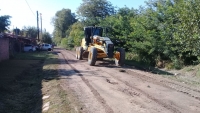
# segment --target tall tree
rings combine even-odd
[[[136,16],[136,12],[134,8],[130,9],[127,7],[122,7],[124,8],[119,8],[119,9],[116,14],[105,18],[105,19],[100,22],[100,25],[106,27],[108,29],[107,36],[108,36],[112,39],[114,43],[116,43],[120,41],[120,45],[118,46],[122,46],[122,43],[126,49],[129,49],[130,46],[126,44],[125,46],[124,43],[124,42],[128,42],[131,41],[132,37],[130,37],[130,34],[133,30],[130,24],[130,20]]]
[[[56,12],[55,16],[52,21],[52,22],[54,26],[54,37],[59,37],[63,38],[66,37],[66,32],[72,24],[76,22],[77,20],[76,21],[75,16],[72,12],[71,14],[71,10],[69,9],[63,9],[61,10]]]
[[[69,42],[71,37],[72,39],[74,40],[70,42],[75,42],[73,43],[75,47],[76,46],[80,46],[81,40],[84,36],[84,31],[83,27],[84,27],[82,23],[81,22],[78,22],[74,23],[71,27],[70,33],[68,39]]]
[[[87,24],[89,25],[94,24],[98,24],[101,19],[107,17],[105,16],[109,16],[115,13],[115,9],[114,8],[110,2],[106,0],[81,0],[84,2],[78,7],[78,11],[77,12],[79,16],[82,20],[83,21]]]
[[[11,23],[9,19],[12,17],[8,15],[3,15],[5,16],[0,16],[0,32],[4,32],[4,31],[9,29],[9,26]]]
[[[33,38],[37,38],[37,33],[38,31],[36,27],[32,26],[27,26],[29,27],[24,26],[22,30],[20,31],[20,35],[24,36],[25,37]]]
[[[44,32],[46,33],[43,33],[42,37],[42,41],[43,43],[47,43],[51,44],[52,43],[52,39],[50,34],[48,32]]]

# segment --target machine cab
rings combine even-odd
[[[88,47],[89,43],[92,43],[93,37],[96,36],[100,36],[101,37],[103,32],[103,28],[101,27],[96,27],[91,26],[87,27],[84,27],[84,31],[86,44]]]

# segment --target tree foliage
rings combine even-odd
[[[74,23],[71,27],[70,31],[69,38],[72,38],[73,42],[74,47],[75,46],[79,46],[81,42],[81,40],[84,36],[84,34],[83,27],[84,27],[82,23],[80,22],[76,22],[78,23]]]
[[[42,38],[42,42],[45,43],[51,44],[52,43],[52,39],[50,34],[48,32],[44,32],[46,33],[43,33]]]
[[[61,40],[61,44],[60,45],[64,48],[68,48],[68,39],[66,38],[62,38]]]
[[[106,0],[83,0],[83,2],[78,9],[77,13],[81,19],[80,21],[75,23],[68,28],[65,33],[71,38],[66,38],[67,42],[75,46],[78,46],[83,35],[83,26],[91,25],[94,24],[108,28],[107,36],[114,41],[120,41],[124,43],[120,46],[125,48],[127,52],[129,52],[135,56],[136,56],[138,61],[143,61],[153,65],[157,65],[157,62],[163,61],[172,62],[175,67],[179,67],[184,63],[185,65],[200,61],[200,21],[200,0],[150,0],[146,1],[146,5],[137,9],[125,7],[120,8],[115,12],[114,8],[111,3]],[[134,59],[134,56],[129,58]]]
[[[77,20],[75,19],[75,15],[71,13],[71,10],[69,9],[63,9],[61,10],[56,12],[55,16],[52,21],[52,22],[54,26],[54,37],[59,37],[63,38],[66,37],[66,32],[72,24],[76,22]]]
[[[99,21],[107,16],[113,15],[115,12],[114,8],[110,2],[106,0],[81,0],[84,2],[78,7],[78,11],[77,12],[79,16],[82,20],[87,25],[99,24]]]
[[[23,36],[24,37],[33,38],[37,38],[38,34],[38,29],[36,27],[32,26],[30,26],[26,27],[28,26],[24,26],[22,30],[17,29],[14,29],[14,31],[18,31],[19,30],[19,35]],[[41,42],[46,43],[52,44],[50,43],[54,42],[52,40],[52,38],[49,32],[42,32],[44,33],[40,36]]]
[[[138,10],[126,8],[128,7],[120,8],[117,12],[117,14],[107,17],[104,22],[103,20],[100,25],[107,25],[111,28],[110,32],[110,36],[120,40],[125,40],[124,48],[138,55],[140,60],[147,61],[152,64],[155,64],[157,60],[169,60],[173,62],[184,61],[187,65],[189,59],[190,64],[194,60],[196,60],[199,55],[199,41],[200,35],[199,28],[199,12],[197,11],[200,7],[200,1],[196,0],[150,0],[146,2],[146,8],[142,7]]]
[[[9,19],[12,17],[8,15],[3,15],[5,16],[0,16],[0,32],[4,32],[4,31],[9,29],[9,26],[11,23]]]
[[[24,36],[25,37],[33,38],[37,38],[38,33],[38,29],[36,27],[32,26],[26,26],[28,27],[24,26],[22,30],[20,30],[20,35]]]

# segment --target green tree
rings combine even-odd
[[[136,11],[134,9],[130,9],[127,7],[122,7],[124,8],[119,8],[119,9],[116,14],[105,18],[105,19],[101,21],[100,25],[106,27],[108,29],[107,36],[111,38],[115,44],[118,41],[122,41],[122,42],[127,44],[120,45],[118,46],[122,46],[127,49],[130,49],[130,46],[125,42],[128,42],[133,38],[129,36],[130,34],[133,30],[130,24],[130,20],[136,16]]]
[[[68,46],[68,39],[66,38],[62,38],[61,41],[60,45],[64,48],[66,48],[67,50]]]
[[[86,25],[90,25],[97,24],[95,25],[99,24],[99,21],[107,16],[113,15],[115,12],[114,8],[110,2],[106,0],[82,0],[83,2],[78,8],[77,14],[78,14],[80,19],[82,19],[83,23],[84,21]]]
[[[157,61],[164,60],[171,60],[175,57],[177,56],[176,51],[172,51],[171,47],[173,46],[172,43],[172,38],[175,27],[175,25],[178,21],[176,15],[173,2],[170,0],[148,0],[150,1],[146,2],[147,6],[146,9],[142,8],[138,10],[136,18],[132,18],[132,19],[130,24],[133,30],[130,34],[130,37],[132,37],[132,41],[127,42],[131,44],[128,45],[132,45],[132,51],[138,54],[140,58],[149,62],[154,65]]]
[[[20,35],[24,36],[25,37],[33,38],[37,38],[38,32],[37,28],[33,26],[27,26],[29,27],[24,26],[22,30],[20,31]]]
[[[61,43],[62,38],[60,37],[53,37],[52,40],[56,45],[60,45]]]
[[[159,0],[152,2],[151,5],[152,10],[157,13],[158,26],[160,37],[166,42],[162,44],[164,57],[168,57],[170,60],[175,61],[180,61],[185,63],[186,64],[191,63],[196,60],[200,53],[199,50],[200,44],[199,40],[200,30],[199,28],[200,24],[199,20],[200,18],[200,13],[196,10],[200,9],[199,3],[200,5],[200,1],[198,0]]]
[[[68,49],[72,49],[74,46],[74,42],[72,37],[67,37],[69,38],[62,38],[61,42],[61,46],[64,48]]]
[[[69,37],[70,38],[71,36],[72,39],[71,40],[73,40],[73,45],[76,46],[80,46],[81,40],[84,36],[84,28],[83,30],[84,27],[82,23],[81,22],[78,22],[74,23],[71,27]],[[70,39],[68,40],[70,41]]]
[[[51,44],[52,43],[52,39],[50,34],[48,32],[44,32],[46,33],[43,33],[42,37],[42,41],[43,43],[47,43]]]
[[[72,12],[71,14],[71,10],[69,9],[63,9],[61,10],[56,12],[55,16],[52,20],[52,22],[54,26],[54,37],[57,38],[55,37],[59,37],[63,38],[66,37],[66,32],[72,24],[76,22],[77,20],[76,21],[75,16]]]
[[[174,40],[176,43],[176,44],[180,45],[179,48],[180,56],[186,57],[195,56],[199,56],[200,52],[199,50],[200,46],[199,38],[200,34],[200,12],[197,11],[200,10],[200,5],[199,7],[200,1],[198,0],[189,0],[185,2],[184,0],[178,0],[176,4],[176,12],[177,16],[179,19],[179,23],[176,24],[176,31],[174,34]],[[187,56],[182,56],[185,55]]]
[[[200,10],[200,0],[147,0],[145,7],[141,7],[138,9],[128,8],[126,7],[120,8],[115,12],[113,7],[111,3],[105,0],[83,0],[83,2],[79,7],[77,12],[79,16],[81,21],[73,24],[65,30],[65,34],[67,37],[64,41],[67,45],[71,47],[75,46],[79,46],[82,38],[84,36],[83,31],[83,26],[92,25],[94,24],[108,28],[107,36],[111,38],[115,42],[113,43],[121,41],[124,43],[119,47],[124,47],[131,54],[135,54],[132,56],[137,57],[137,61],[144,61],[154,65],[158,61],[166,60],[171,61],[176,68],[180,68],[183,63],[187,64],[188,62],[191,63],[194,61],[200,60],[200,49],[199,51],[200,45],[200,20],[200,12],[197,11]],[[61,41],[61,37],[56,41]]]
[[[133,38],[135,34],[142,35],[144,40],[139,45],[138,42],[132,44],[134,49],[138,51],[140,55],[142,55],[149,59],[151,57],[153,61],[158,58],[167,60],[171,60],[178,68],[181,62],[188,63],[193,61],[191,60],[196,60],[199,55],[199,28],[200,22],[198,21],[200,16],[198,11],[200,7],[199,5],[200,1],[196,0],[148,0],[146,9],[140,12],[137,17],[133,19],[131,24],[134,30],[131,34],[132,34]],[[149,43],[148,47],[143,46],[145,45],[144,41]],[[136,47],[142,47],[142,45],[144,49],[140,50]],[[142,29],[137,26],[135,25],[141,25]],[[143,31],[139,33],[138,31],[143,29]],[[146,53],[146,55],[141,53],[142,52]]]
[[[12,17],[8,15],[3,15],[5,16],[0,16],[0,32],[4,32],[4,31],[9,29],[9,26],[11,23],[9,19]]]

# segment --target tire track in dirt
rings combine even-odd
[[[149,94],[142,90],[138,88],[133,86],[126,81],[124,81],[115,76],[114,76],[111,74],[107,72],[106,71],[107,74],[114,78],[114,79],[123,83],[127,86],[130,87],[130,91],[132,88],[144,95],[151,100],[162,106],[167,109],[173,112],[174,113],[181,113],[181,111],[180,111],[174,107],[168,104],[163,102],[160,100],[155,98]],[[74,56],[75,59],[75,55],[73,53],[69,53],[73,56]],[[95,67],[89,67],[90,70],[93,70],[91,69]],[[77,73],[81,73],[79,71],[75,69],[77,72]],[[133,92],[129,92],[131,94],[129,95],[133,95],[131,93]],[[76,62],[78,62],[77,60]],[[101,70],[100,68],[99,70]]]
[[[135,76],[140,79],[146,81],[154,83],[158,85],[162,85],[164,87],[172,89],[178,92],[180,92],[187,95],[200,101],[200,90],[189,88],[191,87],[187,87],[173,82],[164,80],[158,80],[154,78],[141,74],[137,74],[139,73],[135,72],[136,74],[133,75],[132,72],[134,71],[132,71],[125,69],[125,72],[129,74]],[[75,57],[74,52],[73,54],[70,50],[70,54],[74,56],[75,59]],[[113,67],[115,66],[111,66],[109,67]]]
[[[126,70],[126,74],[127,73],[131,75],[135,76],[140,79],[146,81],[154,83],[158,85],[160,85],[164,87],[169,88],[182,93],[187,95],[200,101],[200,92],[199,90],[190,88],[176,83],[169,81],[163,80],[159,80],[142,74],[138,74],[136,71],[137,74],[132,75],[134,74],[132,74],[133,72],[134,71]]]
[[[67,64],[80,76],[83,81],[90,89],[94,96],[98,101],[98,102],[102,104],[102,105],[105,109],[105,112],[108,113],[114,113],[114,112],[110,106],[108,105],[107,104],[105,100],[104,101],[104,97],[103,99],[98,92],[97,93],[97,89],[96,91],[92,86],[93,85],[90,85],[89,81],[83,77],[83,76],[76,68],[71,65],[65,57],[63,53],[61,52],[62,55],[66,63]]]
[[[130,90],[132,90],[132,88],[144,95],[151,100],[162,106],[167,109],[173,112],[174,113],[181,113],[181,111],[180,111],[174,107],[168,104],[163,102],[158,99],[155,98],[144,91],[138,88],[133,86],[126,81],[124,81],[115,76],[113,76],[113,75],[109,73],[104,71],[104,72],[108,74],[116,80],[121,82],[125,84],[126,86],[130,87]],[[131,96],[132,94],[132,92],[130,91],[129,92]],[[138,95],[139,93],[134,94],[136,93],[133,94],[134,95]]]

